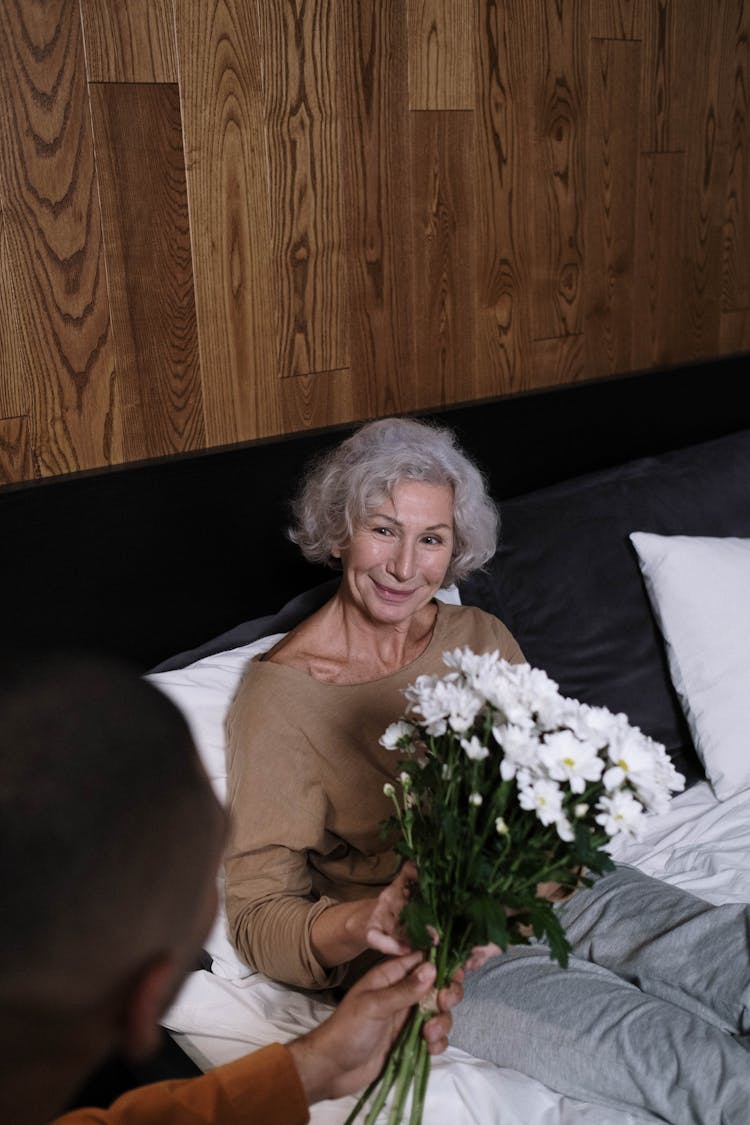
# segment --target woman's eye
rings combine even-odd
[[[387,536],[392,534],[392,530],[387,527],[376,527],[373,529],[376,534],[381,535]]]
[[[423,538],[423,542],[430,546],[434,545],[437,546],[442,545],[443,541],[439,536],[430,535]]]

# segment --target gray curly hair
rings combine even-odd
[[[454,499],[454,540],[452,557],[444,581],[445,587],[482,567],[495,552],[499,527],[499,513],[487,490],[485,479],[471,459],[459,448],[454,433],[447,428],[409,418],[387,418],[367,423],[314,464],[292,505],[294,522],[288,533],[308,561],[341,567],[332,550],[347,544],[353,532],[403,480],[451,486]]]

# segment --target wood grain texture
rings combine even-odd
[[[18,483],[30,479],[33,475],[33,466],[29,436],[28,419],[24,417],[0,418],[0,484]]]
[[[177,66],[174,27],[173,0],[80,0],[81,16],[85,42],[88,81],[131,82],[177,82]]]
[[[213,445],[275,434],[281,431],[279,364],[275,318],[275,291],[268,282],[274,277],[261,74],[263,66],[256,13],[237,0],[195,5],[192,0],[175,0],[175,14],[181,75],[181,98],[200,349],[203,357],[202,380],[207,442]]]
[[[728,173],[726,182],[722,240],[721,308],[725,311],[747,308],[750,304],[750,4],[745,0],[727,0],[723,41],[722,88],[719,110],[720,142],[726,146],[728,157]]]
[[[750,307],[739,309],[722,312],[720,320],[720,349],[722,354],[750,353]]]
[[[425,408],[458,401],[463,397],[473,397],[475,390],[475,346],[476,268],[474,239],[474,201],[471,171],[474,148],[473,114],[454,112],[424,112],[412,114],[412,191],[414,223],[414,284],[415,288],[414,327],[416,346],[417,406]]]
[[[408,74],[405,9],[401,3],[364,0],[344,7],[345,17],[341,22],[338,57],[341,70],[339,87],[345,124],[342,168],[347,232],[350,341],[355,408],[358,417],[379,416],[415,408],[416,392],[412,323],[413,281],[412,225],[409,201],[410,137],[408,111]]]
[[[727,183],[728,149],[719,143],[719,115],[722,51],[721,47],[725,0],[716,0],[709,4],[681,8],[685,22],[682,32],[685,43],[694,44],[690,70],[692,76],[685,101],[685,119],[687,124],[686,167],[683,208],[684,227],[680,241],[684,256],[685,284],[683,307],[683,341],[680,359],[697,359],[716,354],[718,348],[722,266],[722,226],[724,214],[723,184]]]
[[[589,376],[627,371],[631,366],[632,306],[634,285],[634,246],[637,178],[638,123],[637,104],[639,84],[641,49],[639,43],[611,40],[593,40],[590,52],[587,197],[586,252],[586,365]]]
[[[413,110],[458,110],[473,109],[474,99],[473,36],[475,0],[406,0],[408,15],[407,31],[409,48],[409,108]]]
[[[639,157],[634,275],[637,280],[633,295],[632,363],[637,370],[679,361],[684,347],[681,313],[684,297],[685,279],[681,248],[686,161],[684,153],[647,153]]]
[[[15,273],[13,266],[14,257],[10,247],[12,218],[0,197],[0,418],[7,418],[26,413],[29,408],[28,396],[31,386],[31,380],[17,321],[17,301],[14,289]]]
[[[284,433],[350,422],[362,416],[356,405],[355,385],[351,373],[348,369],[336,371],[290,377],[281,380],[281,404]]]
[[[91,106],[95,132],[103,219],[107,243],[108,272],[125,455],[129,460],[200,448],[206,444],[199,366],[183,148],[177,87],[170,85],[92,84]]]
[[[343,252],[344,222],[340,150],[340,125],[338,93],[337,19],[342,18],[341,5],[332,0],[310,4],[276,0],[259,0],[258,11],[264,58],[263,75],[272,243],[277,277],[276,311],[278,320],[279,364],[282,375],[314,374],[349,366],[348,338],[345,315],[346,269]]]
[[[488,0],[478,5],[477,49],[478,69],[476,154],[474,166],[477,200],[477,379],[481,394],[490,395],[519,391],[529,386],[531,345],[529,292],[531,232],[529,212],[524,203],[531,189],[532,172],[528,160],[533,108],[529,87],[524,78],[530,34],[528,7],[518,0],[505,3]]]
[[[536,387],[545,387],[569,384],[585,378],[586,372],[585,338],[583,333],[532,341],[531,359]]]
[[[106,440],[112,362],[109,315],[93,147],[87,101],[78,5],[70,0],[38,6],[15,3],[0,5],[0,86],[4,91],[0,109],[0,191],[4,212],[3,264],[12,276],[13,331],[16,339],[4,378],[15,385],[16,401],[27,402],[35,472],[45,476],[101,465],[107,461]]]
[[[589,9],[589,25],[591,38],[608,38],[638,40],[643,37],[643,12],[646,5],[653,4],[655,0],[590,0]]]
[[[588,34],[587,6],[558,4],[558,0],[545,0],[541,7],[540,18],[531,24],[532,41],[528,46],[528,63],[535,59],[539,86],[534,90],[535,128],[533,192],[531,196],[534,268],[531,294],[532,336],[539,340],[583,331],[583,223],[585,196],[586,65]]]

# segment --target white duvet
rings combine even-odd
[[[640,841],[617,848],[616,859],[638,866],[647,873],[683,887],[711,902],[750,902],[750,790],[719,803],[705,781],[675,798],[667,815],[653,820]],[[288,1040],[316,1025],[331,1009],[319,999],[281,987],[259,974],[229,980],[207,972],[192,973],[164,1022],[184,1049],[204,1071],[270,1042]],[[565,1098],[515,1071],[495,1067],[452,1048],[434,1062],[425,1107],[425,1125],[617,1125],[635,1125],[636,1121],[655,1120]],[[315,1105],[310,1116],[315,1125],[342,1125],[355,1101],[354,1097]]]

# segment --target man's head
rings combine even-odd
[[[103,1054],[115,1047],[140,1055],[152,1046],[158,1018],[200,948],[211,921],[215,904],[215,875],[224,838],[225,816],[210,788],[183,718],[170,702],[125,665],[93,657],[52,655],[0,664],[0,1016],[4,1039],[15,1017],[34,1035],[34,1028],[97,1027]]]

